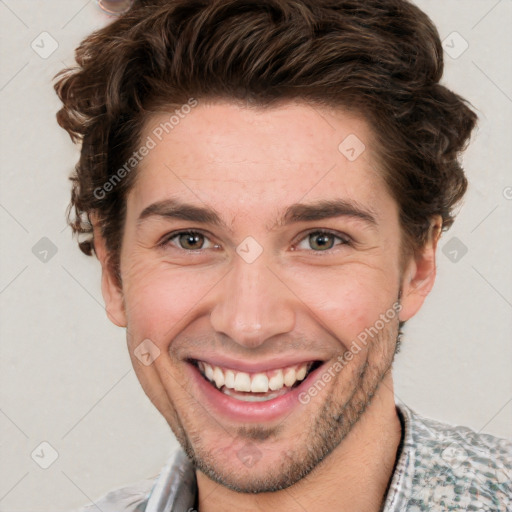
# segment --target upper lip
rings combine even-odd
[[[254,361],[228,358],[218,355],[208,357],[203,356],[199,357],[190,357],[189,360],[200,361],[204,362],[212,366],[217,366],[222,368],[231,369],[240,372],[255,373],[269,371],[321,360],[317,357],[313,356],[309,357],[299,357],[295,356],[285,357],[281,356],[269,359],[265,361]]]

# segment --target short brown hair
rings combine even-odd
[[[454,222],[453,209],[466,190],[467,182],[458,159],[476,122],[476,115],[461,97],[439,84],[443,71],[443,52],[438,32],[426,14],[407,0],[138,0],[128,13],[85,39],[76,50],[77,67],[60,72],[55,88],[64,105],[57,115],[58,122],[74,140],[82,143],[80,159],[71,178],[73,184],[68,220],[74,232],[89,236],[78,244],[87,255],[94,249],[90,213],[96,214],[116,271],[126,211],[126,195],[132,185],[135,173],[128,173],[109,193],[100,198],[93,192],[110,180],[139,145],[143,125],[151,110],[186,104],[190,98],[240,101],[263,107],[287,100],[302,100],[330,106],[339,106],[360,113],[370,124],[377,143],[379,162],[389,190],[398,203],[402,230],[411,248],[423,245],[432,215],[442,215],[444,230]]]

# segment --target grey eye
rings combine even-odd
[[[334,246],[334,242],[335,236],[329,233],[311,233],[309,236],[309,243],[311,248],[317,250],[321,251],[330,249]]]
[[[301,240],[297,247],[303,250],[311,250],[318,252],[327,251],[338,245],[349,245],[350,242],[348,238],[344,238],[341,234],[337,234],[320,230],[318,231],[312,231]]]

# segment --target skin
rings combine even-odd
[[[109,269],[108,254],[94,218],[96,251],[103,268],[102,288],[109,317],[117,326],[126,327],[129,351],[140,383],[197,466],[200,511],[263,510],[312,511],[325,509],[379,511],[392,473],[402,431],[394,403],[391,369],[399,321],[407,321],[419,310],[435,279],[435,252],[441,219],[432,219],[432,229],[426,245],[403,261],[401,255],[402,236],[397,204],[389,193],[375,163],[370,129],[362,117],[292,101],[269,109],[243,107],[230,102],[201,102],[145,157],[137,170],[137,179],[127,198],[127,213],[121,253],[122,289],[118,288]],[[289,415],[269,422],[242,423],[226,418],[204,401],[186,373],[186,359],[218,354],[246,361],[267,361],[273,357],[303,355],[305,360],[323,360],[328,368],[350,347],[354,339],[394,305],[401,291],[401,310],[306,404],[298,404]],[[278,220],[288,205],[341,198],[373,213],[375,225],[349,215],[282,225]],[[226,226],[153,216],[136,225],[139,215],[150,204],[170,198],[215,210]],[[194,251],[181,245],[179,236],[159,245],[167,234],[190,228],[204,235]],[[351,162],[337,148],[349,134],[356,134],[367,149]],[[161,351],[152,364],[145,367],[134,355],[135,348],[147,338]],[[250,264],[236,253],[237,246],[250,235],[264,251]],[[334,231],[327,250],[318,250],[318,238],[307,236],[319,228]],[[247,446],[257,450],[260,459],[248,468],[237,454]],[[163,114],[149,119],[141,141],[169,116]]]

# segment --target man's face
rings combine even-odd
[[[113,291],[113,285],[103,283],[109,314],[118,325],[127,325],[130,356],[141,384],[198,467],[212,479],[240,491],[266,491],[289,486],[304,476],[343,440],[362,413],[392,363],[398,327],[397,300],[402,289],[402,321],[413,314],[418,305],[407,306],[408,270],[400,267],[401,235],[397,206],[376,168],[366,122],[340,111],[330,112],[296,102],[270,109],[244,109],[229,103],[200,104],[159,141],[155,129],[169,118],[169,113],[150,120],[142,137],[144,143],[149,135],[156,143],[137,169],[137,180],[127,199],[127,215],[121,255],[122,292]],[[350,360],[338,358],[349,350],[354,354]],[[151,347],[145,362],[138,358]]]

